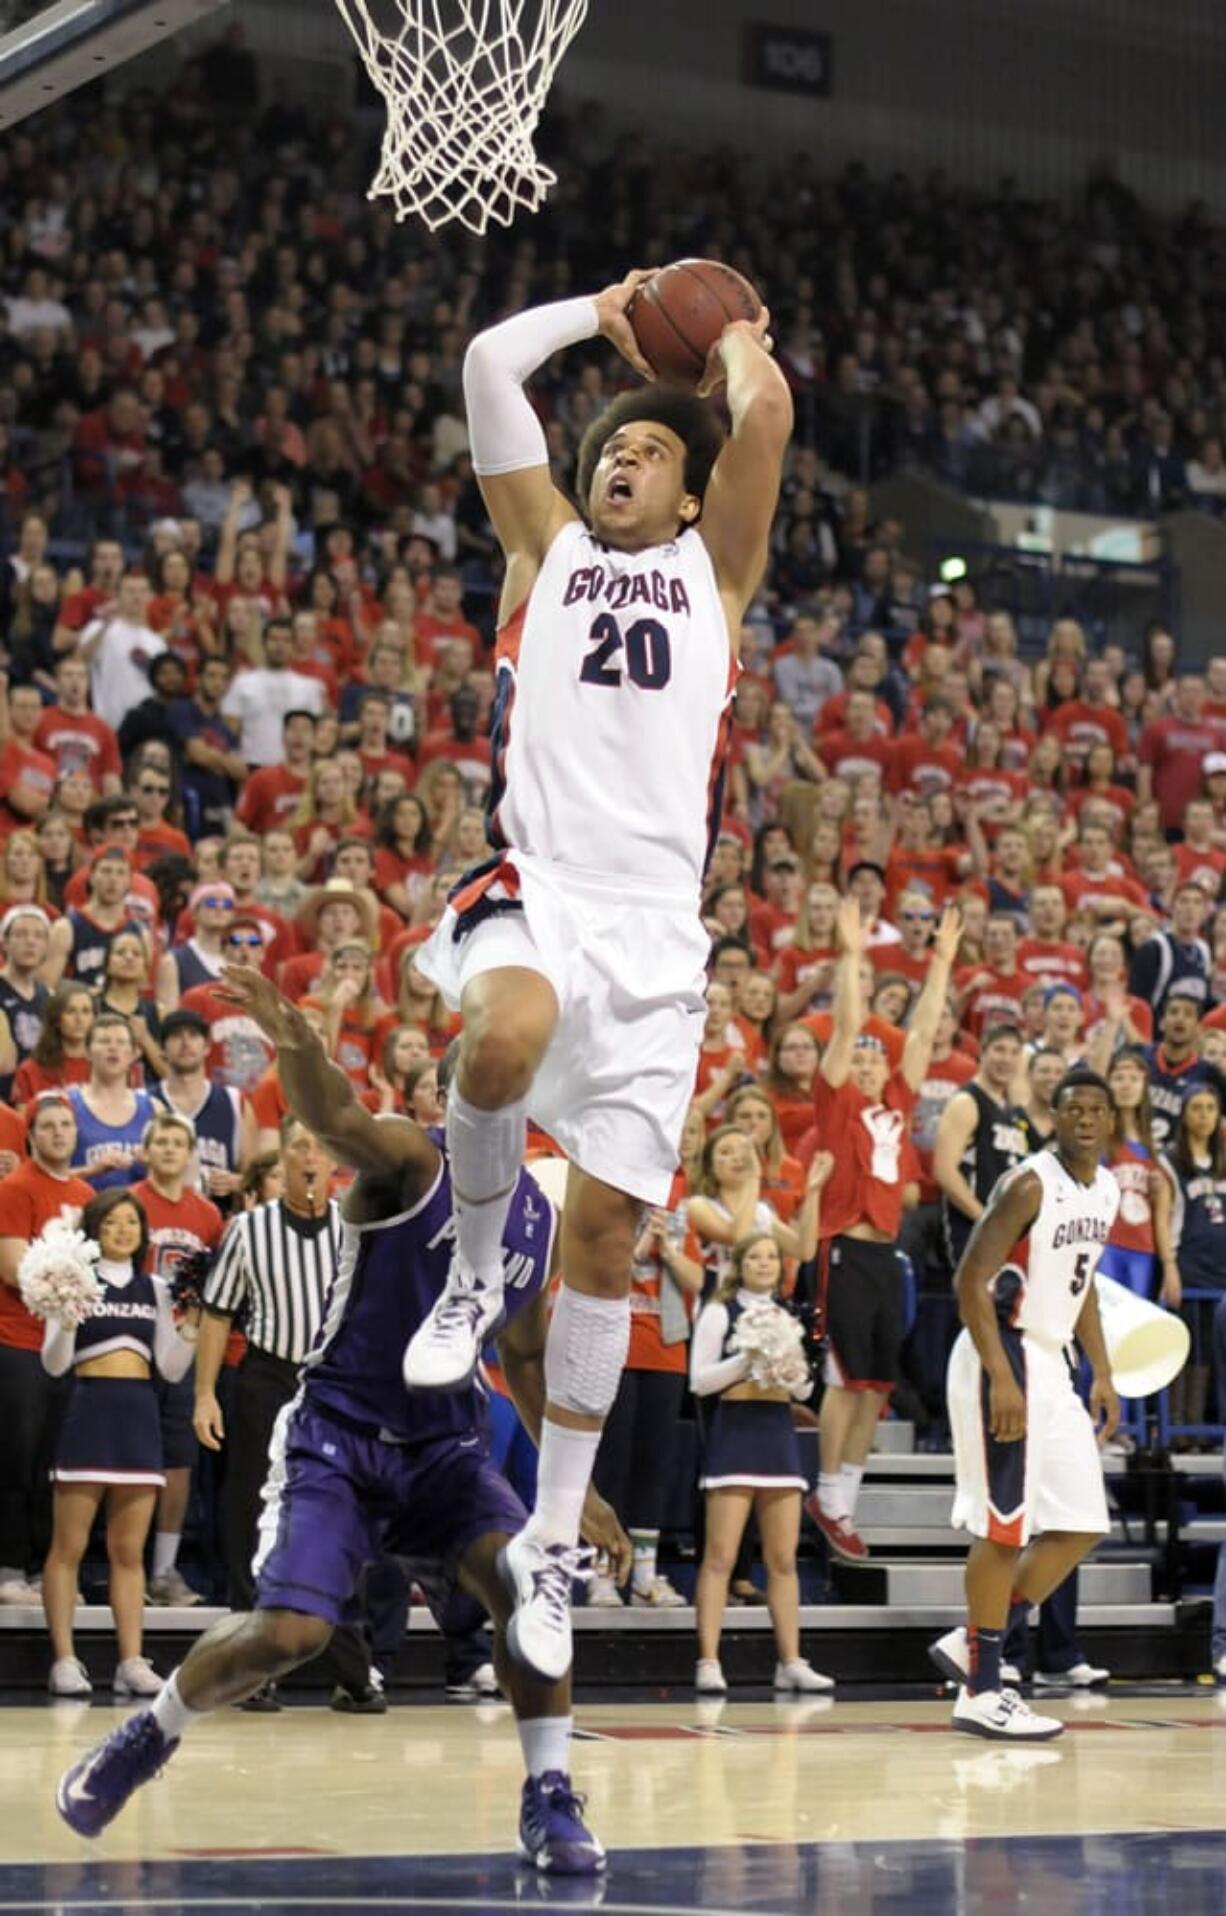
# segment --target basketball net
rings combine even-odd
[[[557,65],[586,16],[589,0],[336,0],[372,82],[386,103],[388,116],[379,167],[367,197],[390,197],[398,220],[418,215],[432,231],[454,220],[481,235],[491,219],[508,227],[519,209],[538,209],[557,176],[539,161],[532,142]]]

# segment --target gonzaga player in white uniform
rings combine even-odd
[[[962,1257],[955,1280],[964,1328],[950,1358],[947,1393],[957,1469],[953,1522],[975,1536],[966,1571],[967,1628],[952,1631],[930,1649],[933,1660],[960,1684],[953,1727],[984,1737],[1041,1741],[1061,1733],[1062,1722],[1036,1715],[1001,1680],[1001,1647],[1015,1604],[1027,1609],[1048,1597],[1110,1527],[1097,1437],[1113,1435],[1120,1415],[1099,1315],[1094,1276],[1119,1206],[1119,1184],[1101,1163],[1111,1135],[1113,1100],[1106,1082],[1088,1069],[1074,1068],[1054,1093],[1055,1145],[1028,1158],[999,1181]],[[1076,1391],[1074,1343],[1084,1352],[1094,1373],[1088,1413]]]
[[[627,1353],[632,1260],[641,1207],[666,1201],[700,1042],[706,937],[699,920],[700,883],[715,815],[741,620],[763,570],[792,413],[789,391],[769,352],[768,319],[730,324],[711,353],[706,385],[725,382],[733,430],[726,440],[705,399],[650,384],[622,396],[591,426],[582,447],[576,486],[583,516],[552,484],[542,429],[522,382],[562,347],[602,335],[645,373],[626,313],[641,272],[600,294],[528,311],[477,337],[465,361],[465,389],[475,470],[507,563],[500,615],[490,823],[497,856],[462,883],[417,963],[463,1013],[461,1054],[446,1114],[458,1240],[446,1292],[408,1347],[404,1374],[411,1389],[461,1388],[502,1309],[500,1237],[522,1158],[528,1107],[572,1159],[560,1238],[563,1274],[546,1352],[547,1404],[534,1517],[505,1553],[504,1575],[517,1603],[508,1646],[541,1676],[562,1675],[571,1658],[569,1603],[582,1501]]]

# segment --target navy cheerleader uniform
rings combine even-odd
[[[750,1356],[733,1348],[732,1339],[739,1317],[750,1303],[762,1303],[762,1295],[741,1288],[727,1303],[713,1302],[704,1307],[695,1327],[691,1349],[691,1389],[700,1397],[717,1396],[708,1420],[700,1487],[704,1490],[727,1488],[808,1490],[788,1399],[730,1400],[721,1393],[749,1380]]]
[[[43,1366],[56,1377],[84,1362],[118,1350],[134,1351],[151,1365],[148,1377],[75,1376],[51,1475],[54,1482],[161,1486],[165,1483],[159,1410],[152,1366],[172,1382],[184,1375],[192,1360],[195,1345],[182,1337],[175,1324],[170,1294],[163,1280],[133,1270],[131,1263],[100,1260],[95,1269],[103,1289],[90,1317],[74,1331],[48,1319],[42,1349]]]

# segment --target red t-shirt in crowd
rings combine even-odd
[[[58,775],[57,763],[48,753],[23,745],[15,736],[9,739],[0,751],[0,793],[6,794],[20,785],[34,797],[50,803]],[[30,825],[32,817],[7,804],[0,806],[0,835],[8,836],[9,831]]]
[[[177,1265],[186,1257],[205,1250],[212,1250],[219,1242],[225,1224],[217,1206],[194,1190],[186,1189],[178,1202],[168,1199],[146,1178],[132,1187],[132,1194],[144,1207],[149,1223],[149,1251],[145,1268],[150,1273],[169,1280]]]
[[[909,735],[896,742],[888,779],[888,789],[893,792],[911,790],[926,798],[939,791],[949,791],[954,787],[963,768],[964,756],[951,742],[936,747],[920,735]]]
[[[1001,974],[984,965],[963,967],[955,976],[955,986],[960,990],[978,974],[982,974],[982,982],[975,986],[965,1004],[962,1023],[977,1040],[988,1028],[1001,1023],[1020,1027],[1023,1020],[1023,994],[1034,982],[1034,978],[1020,969],[1011,974]]]
[[[1071,942],[1027,937],[1020,941],[1017,948],[1018,969],[1026,975],[1029,981],[1040,980],[1047,982],[1070,982],[1083,990],[1087,981],[1086,957],[1082,948]]]
[[[276,1048],[254,1020],[223,998],[214,984],[207,984],[190,988],[180,999],[180,1008],[198,1011],[210,1027],[206,1071],[211,1080],[244,1092],[251,1090],[275,1059]]]
[[[790,994],[802,984],[809,985],[813,994],[821,993],[827,998],[831,997],[838,954],[834,946],[816,947],[801,947],[791,943],[778,952],[773,968],[781,994]]]
[[[1210,902],[1216,901],[1222,876],[1226,869],[1226,852],[1217,849],[1197,850],[1185,842],[1176,844],[1173,848],[1177,876],[1179,884],[1197,882],[1203,887]]]
[[[76,1215],[95,1195],[93,1187],[77,1176],[57,1178],[29,1159],[0,1182],[0,1237],[33,1240],[53,1218],[58,1218],[67,1207],[76,1223]],[[42,1348],[44,1323],[29,1312],[16,1289],[0,1281],[0,1346],[35,1351]]]
[[[258,768],[249,774],[242,787],[236,807],[236,816],[247,829],[260,835],[284,824],[296,810],[306,788],[306,776],[298,774],[285,765]]]
[[[1226,750],[1226,724],[1219,720],[1204,718],[1194,724],[1169,714],[1144,727],[1138,746],[1138,762],[1152,769],[1154,795],[1160,805],[1163,828],[1170,830],[1180,827],[1187,803],[1201,795],[1203,779],[1203,760],[1208,753]]]
[[[1091,803],[1108,814],[1112,830],[1121,838],[1137,803],[1135,794],[1122,787],[1110,784],[1105,790],[1086,787],[1076,788],[1067,795],[1068,807],[1074,818],[1079,820],[1084,807]]]
[[[1082,870],[1074,870],[1067,873],[1058,881],[1063,892],[1070,911],[1079,909],[1088,900],[1106,898],[1120,898],[1137,911],[1151,910],[1149,899],[1143,888],[1136,882],[1121,874],[1108,873],[1102,877],[1092,877]]]
[[[908,1130],[917,1095],[897,1069],[889,1077],[879,1102],[873,1103],[849,1080],[835,1088],[819,1073],[814,1092],[814,1113],[817,1148],[833,1152],[835,1166],[821,1196],[820,1230],[823,1240],[843,1234],[859,1223],[868,1223],[893,1240],[900,1231],[907,1162]]]
[[[824,700],[818,712],[814,728],[815,742],[825,734],[839,732],[844,729],[849,694],[845,689]],[[875,700],[874,722],[877,732],[884,738],[892,737],[895,727],[892,709],[883,700]]]
[[[925,851],[911,851],[896,846],[889,854],[886,864],[886,892],[884,908],[887,917],[893,921],[901,893],[913,886],[926,891],[938,911],[956,887],[966,855],[964,847],[942,847]]]
[[[110,725],[92,712],[70,714],[53,705],[39,719],[33,738],[35,748],[53,759],[60,779],[75,770],[85,771],[97,792],[105,775],[121,776],[122,766],[116,734]]]
[[[13,1102],[26,1107],[43,1091],[88,1081],[90,1074],[89,1060],[85,1057],[67,1057],[59,1067],[44,1067],[31,1056],[19,1065],[13,1079]]]
[[[868,772],[879,771],[883,781],[888,783],[895,746],[893,741],[877,734],[864,741],[854,739],[845,730],[819,734],[815,740],[816,750],[830,775],[852,781]]]
[[[1045,729],[1058,735],[1070,766],[1079,766],[1093,746],[1104,743],[1110,745],[1117,762],[1128,754],[1129,745],[1127,726],[1120,712],[1111,707],[1091,705],[1082,700],[1067,700],[1047,717]]]

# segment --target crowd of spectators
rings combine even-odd
[[[962,913],[952,986],[899,1170],[917,1305],[906,1402],[922,1425],[938,1419],[951,1314],[933,1157],[942,1108],[977,1073],[984,1036],[1008,1027],[1019,1047],[1012,1097],[1042,1137],[1057,1062],[1135,1054],[1147,1091],[1127,1140],[1170,1169],[1176,1224],[1148,1241],[1164,1303],[1221,1283],[1226,1188],[1218,1065],[1226,1051],[1226,656],[1181,674],[1175,634],[1155,626],[1135,659],[1061,618],[1039,658],[1022,656],[1009,611],[924,574],[856,476],[879,470],[914,459],[971,486],[980,449],[1112,511],[1226,495],[1217,436],[1225,375],[1214,349],[1224,288],[1216,238],[1198,210],[1163,232],[1118,188],[1100,182],[1064,213],[1003,193],[982,205],[940,181],[819,179],[806,160],[756,198],[731,156],[676,155],[662,167],[633,139],[600,145],[598,116],[552,129],[568,163],[546,214],[490,245],[402,232],[361,194],[369,157],[341,121],[307,125],[283,107],[240,124],[211,107],[199,71],[161,99],[60,109],[20,128],[2,146],[0,425],[8,539],[0,576],[0,1401],[22,1409],[0,1468],[0,1593],[30,1594],[48,1427],[20,1363],[39,1343],[13,1288],[17,1260],[65,1175],[97,1188],[154,1177],[168,1222],[151,1255],[170,1263],[203,1243],[229,1212],[267,1195],[286,1107],[268,1040],[216,992],[222,964],[259,965],[300,1001],[370,1107],[438,1119],[437,1064],[457,1024],[412,961],[457,876],[484,855],[498,554],[469,465],[459,380],[466,339],[499,314],[682,252],[723,252],[767,288],[798,413],[769,571],[744,626],[725,815],[702,903],[712,937],[707,1026],[674,1200],[644,1226],[633,1368],[685,1377],[686,1297],[719,1281],[747,1219],[794,1262],[809,1159],[824,1146],[814,1096],[830,1031],[839,900],[853,893],[864,915],[867,1028],[896,1065],[945,905]],[[600,345],[550,369],[538,389],[559,484],[569,483],[579,434],[626,373]],[[193,1119],[198,1145],[186,1182],[151,1175],[143,1141],[155,1101]],[[1212,1333],[1203,1322],[1182,1413],[1193,1427],[1206,1417]],[[639,1515],[645,1601],[670,1601],[654,1560],[661,1498]],[[177,1541],[188,1491],[182,1483],[157,1532]]]

